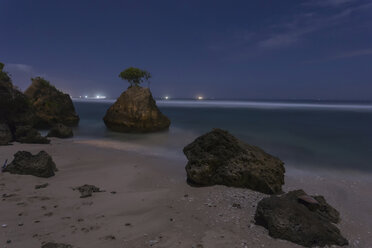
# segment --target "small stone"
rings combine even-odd
[[[47,188],[46,187],[50,184],[48,183],[43,183],[45,184],[35,185],[35,189]]]

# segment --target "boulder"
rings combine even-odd
[[[160,111],[157,107],[155,102],[149,89],[136,86],[131,86],[124,92],[121,95],[117,100],[107,111],[103,119],[106,126],[113,131],[122,132],[154,132],[168,129],[170,125],[170,120],[164,115]]]
[[[285,171],[284,164],[281,160],[268,154],[258,147],[247,144],[239,140],[226,131],[219,129],[213,129],[212,131],[199,137],[194,141],[182,149],[188,160],[186,167],[187,177],[189,183],[202,186],[219,185],[247,188],[267,194],[281,193],[284,182],[284,175]]]
[[[327,204],[323,196],[309,196],[302,190],[295,190],[281,196],[271,196],[260,201],[258,204],[255,215],[255,223],[264,227],[269,230],[269,235],[275,238],[284,239],[307,247],[333,245],[343,246],[349,243],[340,233],[339,229],[330,222],[339,222],[339,214],[334,208]],[[320,206],[313,208],[315,203]]]
[[[73,133],[72,128],[64,125],[60,123],[52,127],[48,133],[47,137],[67,138],[73,137]]]
[[[33,155],[29,152],[25,151],[18,151],[14,156],[14,160],[7,166],[5,168],[2,172],[8,172],[12,174],[31,175],[46,178],[54,176],[57,170],[56,166],[51,157],[51,156],[44,151],[40,151],[37,155]]]
[[[8,145],[13,139],[13,137],[10,129],[8,125],[4,123],[0,123],[0,145]]]
[[[42,78],[38,77],[32,79],[32,83],[29,87],[25,92],[25,94],[30,100],[34,108],[39,119],[37,126],[41,128],[48,128],[53,126],[58,123],[61,123],[70,126],[74,126],[78,124],[79,118],[75,111],[73,103],[69,95],[62,92],[57,89],[47,81]]]
[[[50,140],[45,137],[41,136],[40,132],[30,126],[17,126],[16,129],[14,136],[16,141],[21,143],[38,144],[49,144],[50,142]]]

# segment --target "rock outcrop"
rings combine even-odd
[[[168,129],[170,125],[170,120],[164,115],[160,111],[157,107],[155,102],[149,89],[136,86],[131,86],[124,92],[121,95],[113,105],[108,109],[104,118],[103,119],[106,126],[113,131],[122,132],[154,132]]]
[[[4,123],[0,123],[0,145],[8,145],[13,139],[13,137],[10,129],[8,125]]]
[[[186,166],[187,177],[189,183],[202,186],[217,185],[222,185],[247,188],[267,194],[281,193],[284,182],[284,175],[285,171],[284,164],[281,160],[268,154],[258,147],[246,144],[236,138],[226,131],[219,129],[213,129],[212,131],[199,137],[194,141],[183,149],[184,153],[189,160]]]
[[[32,126],[36,123],[37,119],[35,112],[28,98],[19,90],[13,86],[9,77],[0,76],[0,123],[4,123],[8,125],[12,133],[14,132],[16,127],[22,125],[30,125]],[[4,72],[0,71],[0,75],[6,73]]]
[[[73,133],[72,128],[64,125],[60,123],[52,127],[48,133],[47,137],[67,138],[73,137]]]
[[[22,143],[35,144],[49,144],[50,142],[50,140],[45,137],[41,136],[40,132],[30,126],[18,126],[15,131],[14,136],[15,141]]]
[[[75,109],[71,99],[69,95],[62,92],[57,89],[47,81],[42,78],[38,77],[32,79],[32,83],[29,87],[25,92],[25,94],[30,100],[34,108],[39,119],[36,127],[44,128],[48,128],[53,126],[58,123],[61,123],[70,126],[74,126],[78,124],[79,118],[75,111]]]
[[[320,196],[309,196],[302,190],[295,190],[281,196],[272,196],[265,198],[259,202],[256,210],[255,219],[256,224],[264,227],[268,229],[269,235],[275,238],[284,239],[307,247],[333,245],[343,246],[349,243],[340,233],[339,229],[330,222],[336,223],[339,222],[339,213],[325,201],[324,197]]]
[[[46,178],[54,176],[57,170],[56,166],[51,157],[51,156],[44,151],[42,151],[35,155],[33,155],[29,152],[25,151],[19,151],[14,155],[14,159],[2,172],[8,172],[13,174],[30,175]]]

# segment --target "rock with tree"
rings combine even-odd
[[[135,132],[139,133],[144,132],[154,132],[168,129],[170,125],[170,121],[158,108],[149,88],[144,88],[140,86],[140,84],[148,81],[151,77],[150,73],[144,70],[132,67],[125,70],[119,74],[119,77],[129,82],[130,84],[129,88],[124,92],[121,95],[117,100],[107,111],[103,119],[106,126],[113,131],[122,132]]]
[[[65,125],[71,126],[75,126],[79,123],[79,118],[76,112],[72,101],[69,95],[64,93],[59,90],[48,81],[40,77],[36,77],[31,79],[32,83],[25,92],[25,94],[30,100],[36,112],[38,119],[37,127],[44,128],[48,128],[52,127],[56,124],[61,123]]]
[[[319,247],[335,245],[343,246],[348,244],[348,241],[341,235],[340,231],[333,223],[338,223],[340,219],[338,211],[328,204],[325,200],[323,196],[312,196],[308,195],[302,190],[295,190],[280,196],[272,196],[262,199],[258,204],[255,215],[255,220],[256,224],[264,227],[269,230],[269,235],[275,238],[287,240],[307,247]]]
[[[267,153],[261,149],[255,146],[247,144],[236,138],[227,131],[219,129],[213,129],[213,130],[199,137],[194,141],[182,149],[188,160],[186,167],[187,177],[188,182],[192,185],[204,186],[219,185],[247,188],[267,194],[274,194],[282,192],[282,186],[284,183],[284,175],[285,171],[284,164],[281,160]]]
[[[46,178],[54,176],[57,169],[55,164],[50,155],[44,151],[40,151],[37,155],[33,155],[29,152],[25,151],[18,151],[14,156],[13,161],[7,166],[3,170],[3,172],[8,172],[14,174],[27,175],[31,175]]]

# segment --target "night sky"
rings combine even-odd
[[[213,98],[278,99],[349,99],[372,100],[372,0],[298,0],[204,1],[198,0],[174,1],[122,1],[66,0],[60,1],[44,0],[0,0],[0,61],[6,63],[6,70],[12,74],[13,83],[23,89],[29,85],[31,76],[42,76],[73,96],[102,94],[111,97],[116,97],[129,85],[118,77],[119,72],[130,66],[146,69],[153,74],[150,86],[155,96],[188,97],[203,96]]]

